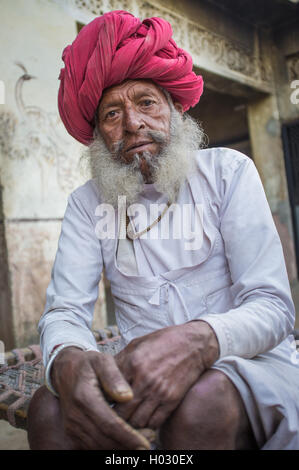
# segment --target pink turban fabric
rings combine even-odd
[[[203,79],[192,71],[192,58],[187,52],[177,46],[172,37],[172,27],[165,19],[155,17],[141,21],[128,12],[119,10],[108,13],[95,19],[81,30],[73,43],[65,48],[62,56],[65,66],[60,73],[60,86],[58,96],[58,107],[61,118],[68,132],[81,143],[88,145],[93,141],[94,116],[104,89],[119,84],[127,79],[150,79],[168,91],[171,95],[174,102],[178,102],[182,104],[184,111],[197,104],[203,91]]]

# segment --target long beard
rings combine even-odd
[[[150,131],[146,134],[161,145],[159,154],[153,156],[147,152],[135,154],[131,163],[124,162],[121,157],[122,142],[117,143],[113,153],[109,151],[102,137],[96,129],[94,136],[94,140],[82,158],[81,162],[87,160],[88,168],[99,189],[101,201],[117,208],[118,202],[118,196],[125,196],[127,206],[137,202],[139,194],[143,190],[145,181],[140,169],[142,159],[146,160],[151,180],[155,185],[156,189],[167,196],[170,203],[175,202],[180,188],[189,174],[195,170],[195,159],[196,151],[203,146],[205,134],[197,122],[187,115],[183,117],[173,108],[171,111],[170,132],[169,142],[167,144],[167,137],[160,132]]]

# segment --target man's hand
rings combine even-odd
[[[213,329],[205,322],[199,320],[176,326],[168,327],[142,337],[135,339],[123,350],[116,357],[116,361],[121,371],[133,389],[134,398],[127,403],[117,404],[115,409],[120,416],[136,428],[148,427],[154,429],[159,428],[178,405],[192,385],[197,381],[201,374],[213,364],[219,355],[219,345]]]
[[[67,347],[59,353],[53,364],[51,374],[53,386],[58,391],[65,431],[80,449],[126,449],[130,450],[141,448],[149,449],[150,445],[147,439],[139,432],[135,430],[121,418],[117,414],[109,405],[104,395],[116,402],[126,402],[132,399],[133,394],[131,389],[119,370],[112,356],[99,353],[92,351],[86,352],[74,347]]]

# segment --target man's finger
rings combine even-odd
[[[141,399],[139,398],[133,397],[133,399],[125,403],[116,403],[114,407],[114,410],[123,420],[128,421],[132,415],[141,403]]]
[[[87,450],[108,450],[115,449],[116,444],[113,440],[108,438],[102,433],[99,435],[98,429],[92,423],[83,421],[83,426],[80,426],[80,429],[77,428],[75,434],[69,433],[69,436],[73,441],[78,449]]]
[[[95,411],[97,419],[98,417],[100,419],[96,420],[101,423],[99,431],[109,438],[119,443],[122,448],[131,450],[138,449],[150,449],[150,443],[146,437],[145,437],[139,432],[131,427],[131,426],[118,416],[116,412],[107,404],[103,403],[99,403],[99,405]]]
[[[135,428],[139,429],[148,426],[149,421],[152,416],[159,405],[154,397],[148,397],[143,402],[142,400],[138,406],[131,415],[128,421]]]
[[[156,429],[162,426],[163,422],[164,423],[171,413],[175,408],[174,406],[171,406],[163,404],[158,407],[151,416],[147,425],[149,428]]]
[[[108,448],[134,450],[139,448],[150,449],[150,444],[147,439],[118,416],[116,412],[112,409],[105,399],[100,387],[82,387],[77,393],[80,398],[77,402],[78,411],[75,416],[82,416],[82,422],[84,425],[82,430],[88,435],[88,428],[94,427],[92,433],[92,437],[96,442],[100,449],[102,443],[108,440],[110,443]]]
[[[93,357],[92,362],[93,367],[102,387],[104,391],[109,397],[118,402],[125,402],[131,400],[133,397],[133,392],[130,386],[118,368],[112,355],[98,354]]]
[[[138,430],[140,434],[141,434],[151,443],[155,442],[157,437],[157,433],[155,430],[148,428],[143,428]]]

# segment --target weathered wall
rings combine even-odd
[[[280,236],[283,247],[288,274],[290,282],[294,281],[297,277],[297,272],[291,218],[290,209],[285,172],[284,159],[281,137],[281,125],[277,105],[277,100],[274,94],[268,97],[261,99],[248,106],[248,117],[251,140],[251,144],[254,160],[262,180],[267,197],[278,232]]]
[[[3,205],[2,202],[2,188],[0,180],[0,338],[5,338],[6,348],[11,348],[14,344],[12,313],[11,294],[10,284],[9,279],[9,271],[8,266],[7,251],[5,231],[5,223],[2,210]]]
[[[281,132],[282,124],[299,118],[299,104],[292,103],[291,96],[292,91],[291,84],[292,79],[290,73],[290,57],[294,58],[299,52],[299,30],[292,25],[287,28],[283,28],[274,34],[270,32],[265,32],[261,35],[262,53],[270,57],[274,84],[274,92],[270,95],[252,102],[248,109],[248,115],[254,159],[262,179],[275,222],[282,241],[289,278],[291,282],[297,280],[297,271],[289,200]]]
[[[37,340],[36,324],[44,308],[46,288],[48,284],[68,195],[71,191],[84,182],[84,177],[79,173],[78,164],[81,148],[65,131],[59,118],[57,108],[58,75],[62,65],[61,58],[62,50],[76,35],[76,22],[63,11],[59,5],[47,0],[16,0],[1,2],[1,17],[0,44],[5,44],[5,50],[0,56],[1,79],[6,87],[5,105],[0,105],[0,135],[1,179],[3,187],[3,218],[5,222],[5,240],[2,244],[7,260],[6,269],[1,265],[1,320],[6,322],[1,331],[1,335],[8,347],[25,345]],[[95,327],[102,327],[105,323],[105,306],[103,302],[103,288],[96,308]]]

